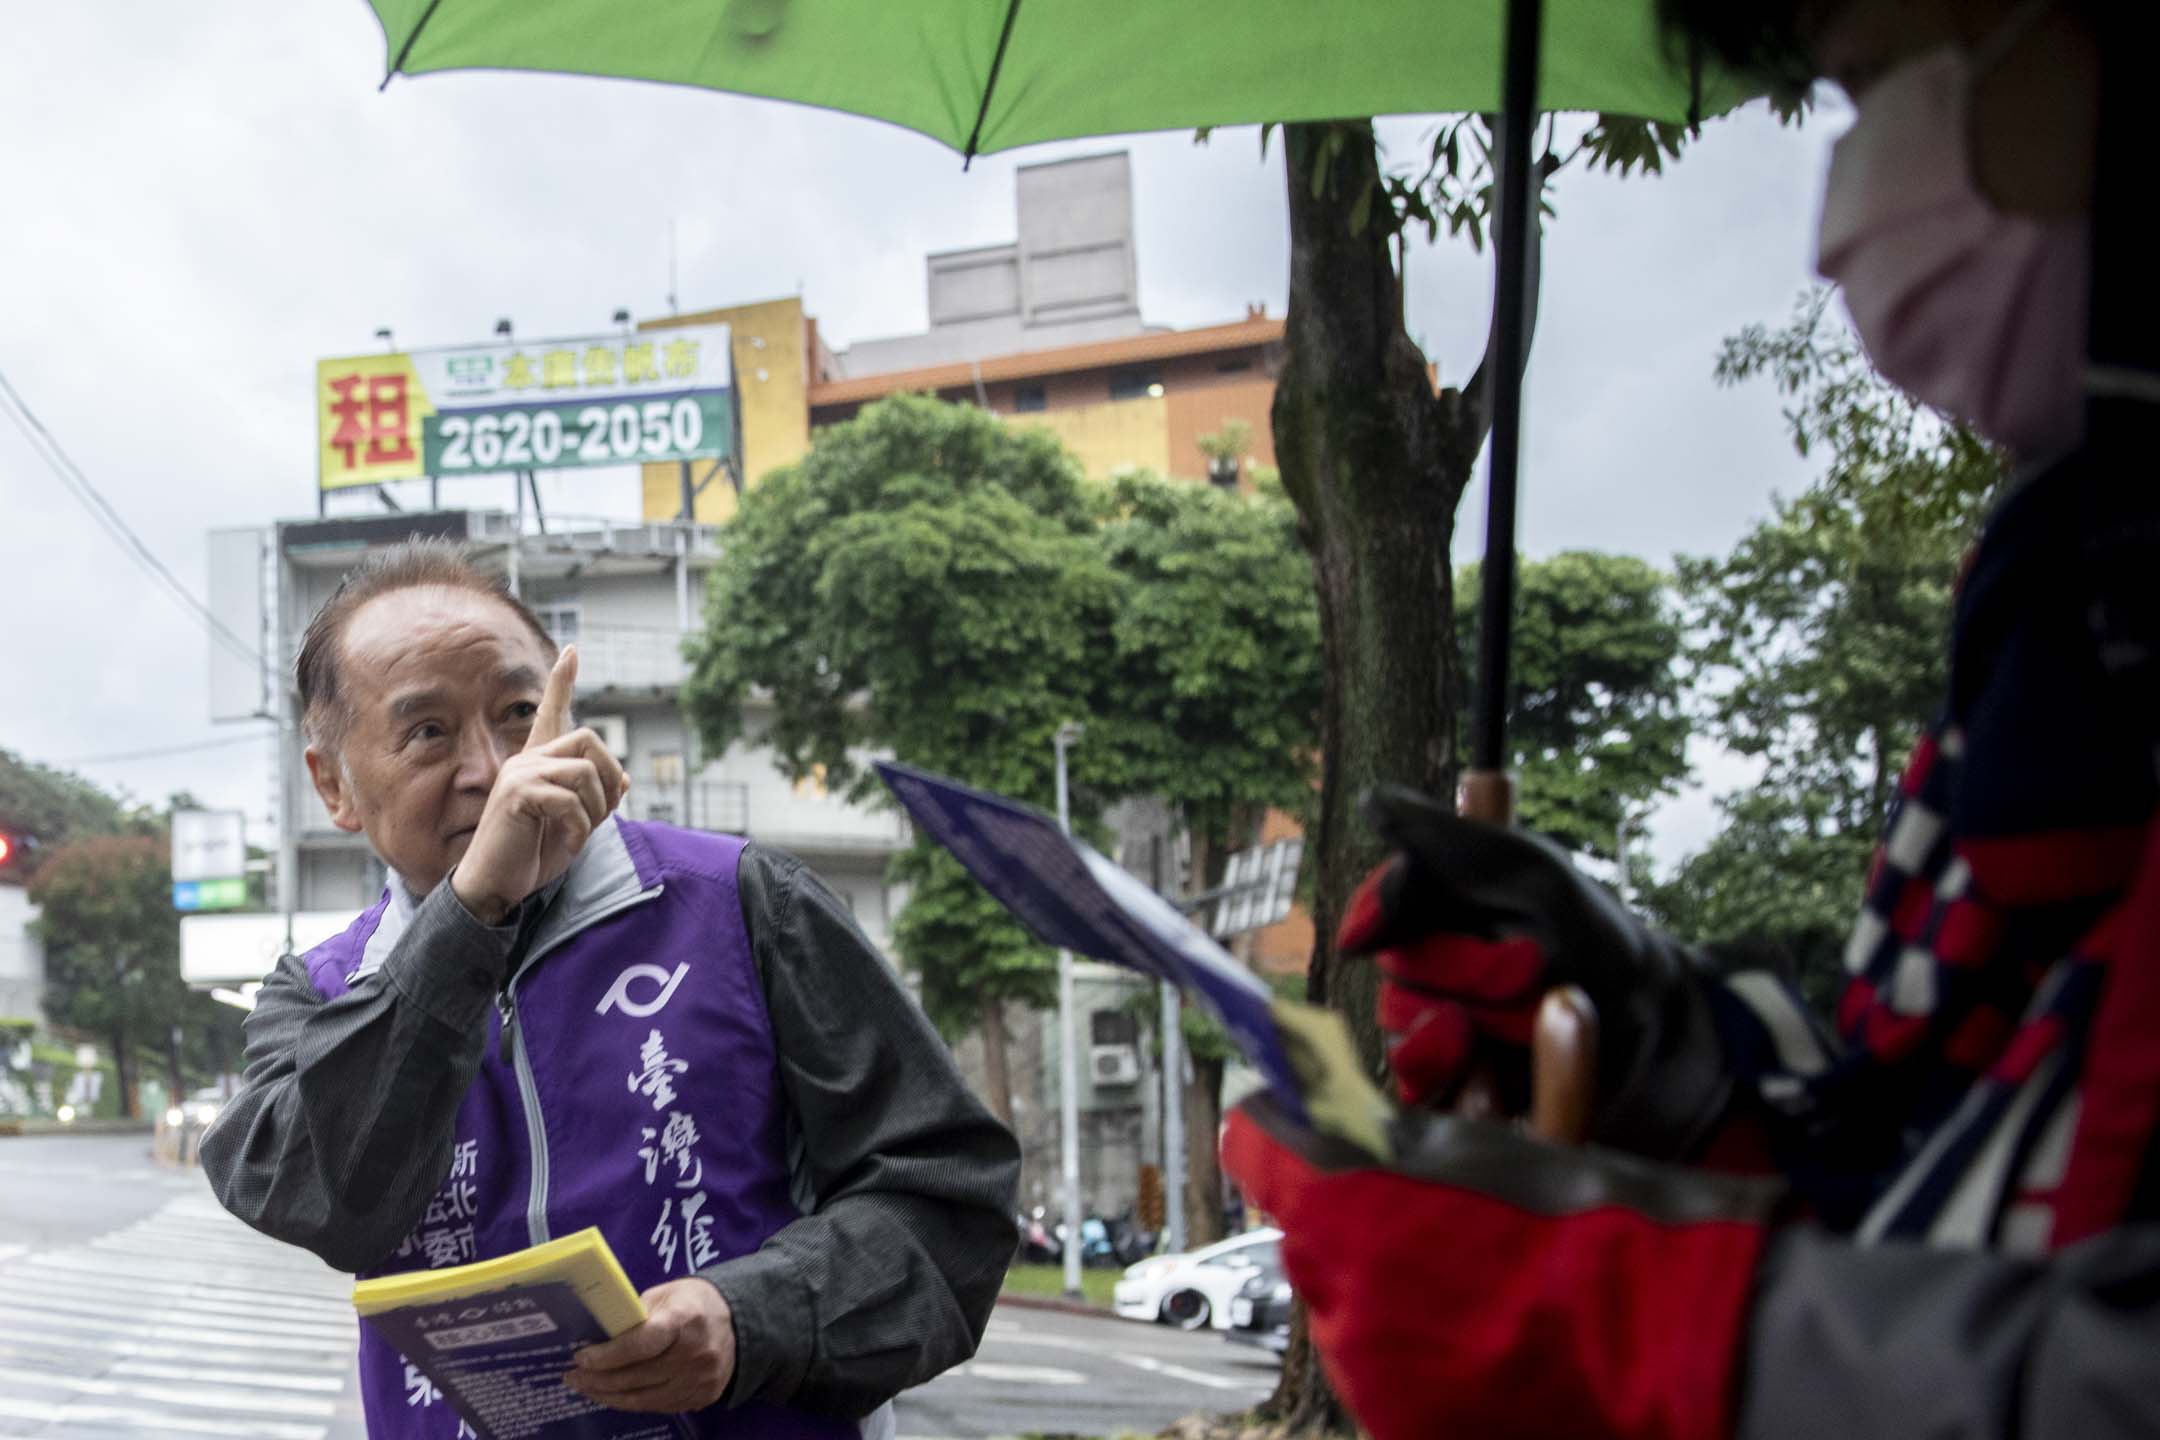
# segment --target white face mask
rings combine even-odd
[[[1973,180],[1967,106],[1973,83],[2039,12],[2018,15],[1975,59],[1952,47],[1907,61],[1866,90],[1855,124],[1833,149],[1820,228],[1818,270],[1841,287],[1855,327],[1880,372],[1922,401],[1956,416],[2028,461],[2051,458],[2073,448],[2080,438],[2090,263],[2088,218],[2040,219],[2002,214],[1979,192]]]

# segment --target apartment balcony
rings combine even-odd
[[[631,820],[658,822],[709,831],[742,834],[749,830],[749,794],[747,785],[717,781],[692,781],[686,788],[681,781],[665,782],[646,776],[634,776],[620,812]]]
[[[688,671],[681,652],[685,634],[675,626],[651,627],[604,625],[551,626],[551,632],[559,645],[574,643],[579,651],[577,688],[580,693],[666,691],[680,687]]]

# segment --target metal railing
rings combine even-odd
[[[573,632],[566,628],[555,635],[558,643],[575,643],[579,653],[578,689],[586,691],[678,687],[688,672],[682,654],[683,632],[674,627],[646,627],[580,624]]]
[[[667,823],[695,829],[741,834],[749,829],[748,787],[741,783],[718,781],[692,781],[688,787],[688,816],[684,812],[685,787],[680,781],[664,782],[648,776],[633,776],[630,790],[623,802],[622,811],[629,819]]]
[[[594,556],[612,554],[662,558],[676,555],[678,532],[688,529],[691,555],[709,557],[719,554],[718,526],[697,523],[685,527],[677,522],[653,522],[548,514],[544,534],[537,529],[538,521],[528,513],[522,537],[524,550]],[[470,517],[470,535],[475,542],[505,544],[519,536],[518,517],[507,511],[473,511]]]

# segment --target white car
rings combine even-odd
[[[1113,1290],[1115,1313],[1127,1319],[1165,1322],[1187,1330],[1230,1328],[1231,1301],[1262,1258],[1276,1251],[1282,1232],[1269,1227],[1250,1231],[1192,1252],[1154,1257],[1127,1268]]]

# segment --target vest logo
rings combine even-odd
[[[687,963],[677,964],[672,973],[658,965],[642,963],[625,968],[595,1008],[597,1014],[605,1015],[617,1009],[632,1017],[647,1018],[664,1009],[689,969]],[[660,987],[652,998],[642,1001],[631,998],[632,981],[644,981]]]

